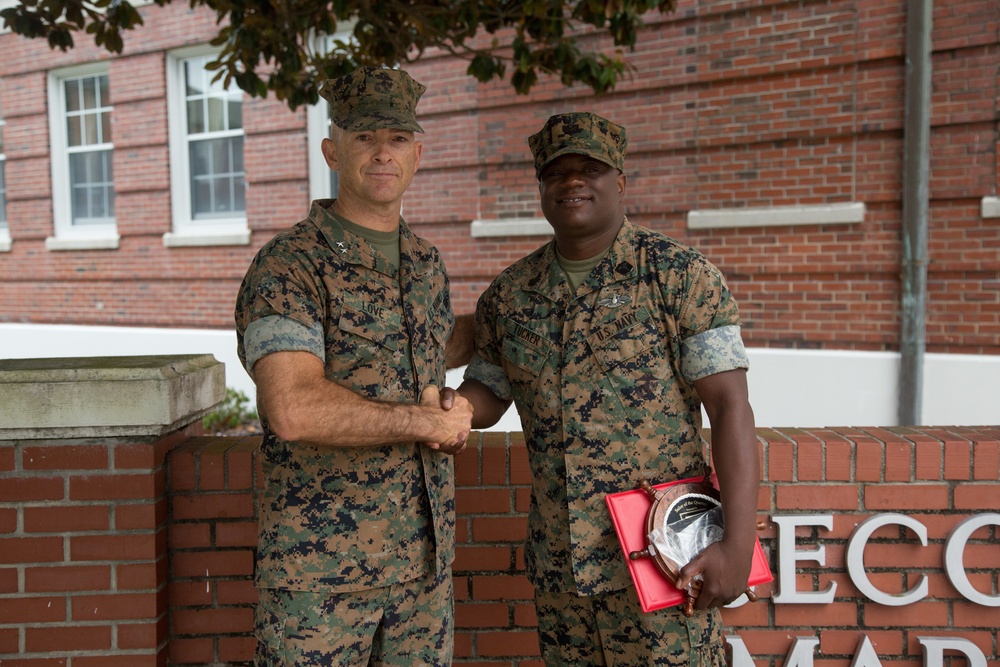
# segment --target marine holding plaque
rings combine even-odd
[[[610,512],[619,514],[614,518],[623,548],[632,561],[647,558],[652,560],[661,574],[675,585],[681,569],[712,544],[723,539],[725,522],[718,491],[712,483],[708,472],[700,480],[684,480],[677,483],[655,487],[647,480],[640,480],[639,489],[648,496],[649,504],[642,520],[642,533],[646,547],[640,550],[630,550],[622,533],[630,528],[625,524],[637,521],[637,517],[622,516],[621,512],[638,511],[639,507],[616,506],[617,498],[608,498]],[[745,594],[750,601],[757,601],[752,585],[772,580],[770,571],[759,544],[755,543],[754,564]],[[704,579],[698,574],[684,590],[684,615],[691,616]],[[669,600],[646,599],[644,595],[642,601],[645,612],[669,604]],[[645,587],[646,581],[631,568],[636,587]],[[655,592],[649,591],[648,595],[655,599]]]
[[[746,382],[747,356],[741,339],[738,307],[720,270],[698,251],[625,218],[626,181],[643,173],[626,174],[625,157],[628,142],[625,128],[592,112],[554,114],[528,141],[539,186],[540,208],[553,229],[554,239],[500,273],[480,298],[476,308],[475,351],[459,391],[474,405],[473,428],[488,428],[514,403],[522,423],[532,481],[524,567],[534,590],[542,657],[548,665],[726,665],[719,608],[745,591],[753,553],[759,473],[757,442]],[[683,479],[703,473],[708,457],[702,426],[702,405],[711,420],[711,459],[719,478],[725,533],[677,572],[681,587],[700,576],[703,584],[688,618],[677,605],[644,613],[604,498],[637,488],[640,479]],[[648,145],[639,164],[666,170]],[[658,123],[656,116],[641,119],[643,123]]]

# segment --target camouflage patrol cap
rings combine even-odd
[[[553,115],[549,118],[541,131],[529,137],[528,142],[534,158],[536,177],[539,177],[544,167],[557,157],[570,153],[580,154],[592,157],[624,172],[624,158],[628,142],[625,128],[590,112],[577,112]]]
[[[318,92],[330,103],[330,119],[343,130],[357,132],[379,129],[400,129],[418,132],[424,132],[415,119],[415,108],[426,87],[412,79],[408,73],[402,70],[374,67],[362,67],[349,74],[336,79],[327,80]]]

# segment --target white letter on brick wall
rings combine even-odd
[[[868,578],[864,568],[864,551],[868,540],[874,532],[883,526],[897,524],[910,528],[919,538],[923,546],[927,546],[927,536],[926,527],[917,520],[905,515],[892,513],[876,515],[865,520],[857,526],[849,539],[846,556],[848,573],[859,591],[873,601],[888,606],[904,606],[918,601],[927,595],[928,583],[926,575],[922,575],[918,584],[912,590],[899,594],[887,594],[876,588]]]
[[[995,525],[1000,526],[1000,514],[994,513],[988,513],[968,518],[959,524],[951,533],[946,542],[944,560],[946,573],[952,584],[962,596],[974,603],[989,607],[1000,607],[1000,596],[992,596],[981,593],[974,588],[968,579],[964,566],[964,552],[967,541],[976,530],[987,525]]]
[[[739,635],[726,635],[725,638],[731,649],[731,660],[730,667],[755,667],[755,664],[747,648]]]
[[[820,642],[816,636],[810,637],[795,637],[791,648],[785,660],[784,667],[812,667],[814,655],[813,650]]]
[[[803,604],[828,604],[833,602],[836,589],[836,582],[832,582],[825,590],[816,592],[801,592],[796,589],[796,562],[801,561],[814,561],[820,566],[825,565],[825,547],[821,544],[812,549],[795,550],[795,534],[797,526],[821,526],[828,530],[832,530],[832,515],[800,515],[772,516],[772,521],[777,525],[778,555],[778,593],[772,597],[772,603]]]
[[[850,667],[882,667],[882,663],[878,657],[870,640],[867,635],[862,635],[862,639],[859,643]]]
[[[969,667],[986,667],[987,663],[983,653],[972,641],[963,638],[949,637],[922,637],[918,636],[916,640],[924,646],[924,667],[943,667],[943,654],[945,650],[951,650],[963,653],[967,658]]]

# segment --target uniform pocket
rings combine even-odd
[[[550,351],[541,346],[531,345],[518,338],[506,337],[503,342],[502,351],[504,359],[511,364],[533,376],[539,375],[549,356]]]
[[[618,318],[595,327],[588,337],[588,343],[603,371],[608,372],[628,362],[640,362],[645,360],[641,355],[651,352],[658,353],[661,348],[661,334],[657,329],[655,321],[644,307],[624,314]]]
[[[388,349],[395,351],[399,347],[402,337],[402,331],[400,319],[396,313],[382,309],[370,304],[344,302],[337,328],[342,331],[357,335]],[[377,310],[382,312],[371,312]]]

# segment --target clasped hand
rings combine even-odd
[[[419,405],[430,409],[435,437],[421,444],[430,449],[448,454],[456,454],[464,449],[472,427],[473,406],[470,402],[452,389],[446,388],[441,392],[435,385],[429,385],[421,392]]]

